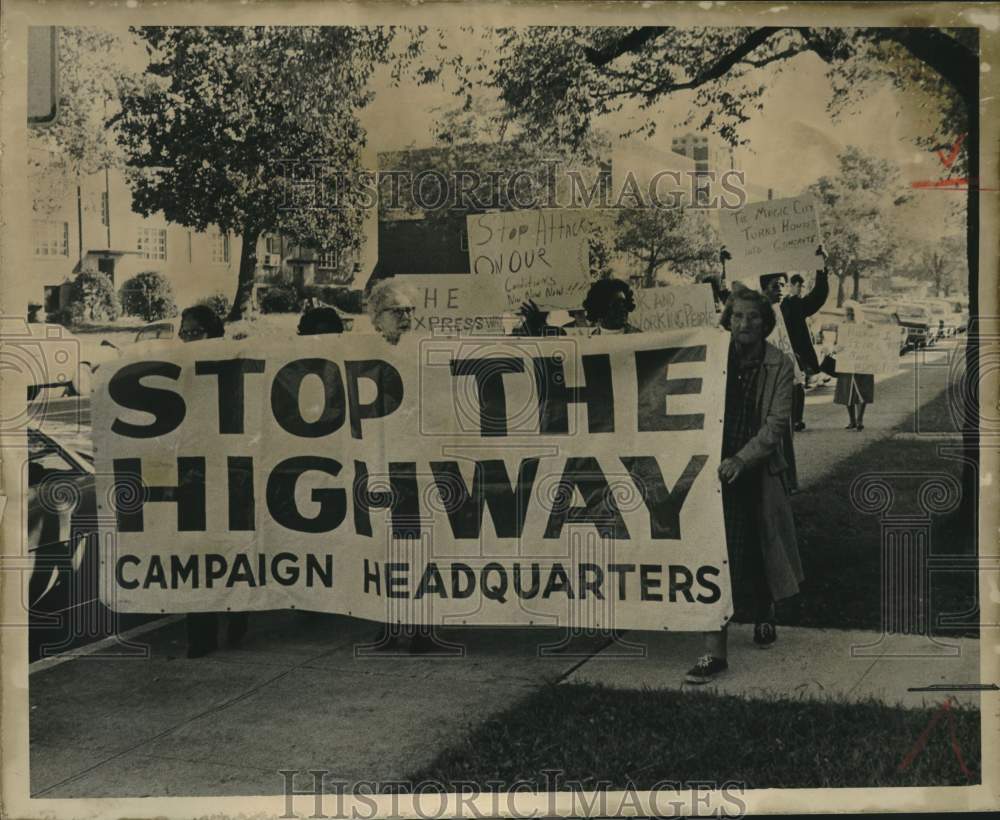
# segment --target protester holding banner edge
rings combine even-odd
[[[722,460],[718,472],[722,482],[723,508],[732,585],[752,584],[755,610],[754,644],[767,649],[776,641],[774,602],[798,593],[803,576],[789,496],[787,462],[783,451],[792,403],[793,370],[790,358],[765,340],[778,321],[768,298],[735,282],[719,323],[732,334],[727,368]],[[705,633],[706,652],[687,673],[686,683],[706,684],[727,669],[727,630],[724,626],[720,631]]]
[[[224,323],[208,305],[193,305],[182,311],[178,337],[185,343],[224,337],[225,332]],[[218,613],[212,612],[187,613],[186,626],[188,643],[187,658],[193,659],[205,656],[218,648]],[[230,646],[239,646],[248,628],[248,616],[244,613],[231,613],[227,625],[227,640]]]

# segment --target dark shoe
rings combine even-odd
[[[806,427],[805,423],[801,421],[794,423],[794,430],[798,432],[805,431]]]
[[[239,613],[230,616],[227,625],[227,642],[230,647],[239,647],[248,629],[248,615]]]
[[[765,621],[754,624],[753,641],[760,649],[769,649],[776,641],[777,637],[775,624],[771,621]]]
[[[847,430],[851,430],[856,429],[857,426],[855,422],[851,422],[845,429]]]
[[[685,677],[685,682],[699,685],[709,683],[716,677],[728,669],[728,664],[726,659],[722,659],[709,655],[703,655],[697,662],[687,673]]]
[[[864,429],[864,425],[863,424],[859,424],[856,426],[856,430],[859,432],[860,432]]]

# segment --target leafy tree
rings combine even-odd
[[[838,158],[839,171],[835,177],[823,177],[810,188],[823,204],[822,214],[828,270],[838,279],[837,306],[841,306],[845,297],[845,284],[849,281],[852,285],[851,299],[860,299],[860,281],[863,277],[889,272],[901,247],[894,209],[908,201],[912,193],[901,183],[899,167],[888,161],[870,156],[850,145]]]
[[[638,257],[643,266],[643,288],[655,287],[657,280],[657,273],[667,265],[676,272],[693,278],[711,266],[717,257],[719,241],[714,230],[703,214],[679,208],[633,208],[619,211],[617,215],[615,249]]]
[[[508,118],[520,124],[528,138],[575,146],[585,140],[600,117],[620,111],[626,103],[636,103],[646,111],[671,94],[691,91],[694,97],[687,120],[679,124],[716,132],[732,144],[746,143],[740,126],[763,107],[761,101],[770,74],[758,71],[767,65],[772,73],[792,65],[798,56],[809,52],[825,62],[834,91],[827,105],[834,112],[887,83],[925,95],[922,104],[935,115],[934,132],[921,142],[927,147],[948,150],[960,135],[967,134],[949,171],[953,177],[970,179],[966,204],[966,256],[974,282],[978,273],[978,246],[979,36],[976,28],[887,27],[883,28],[741,27],[564,27],[502,28],[489,32],[502,56],[490,65],[481,57],[472,67],[450,58],[451,67],[440,61],[435,72],[454,67],[464,93],[478,80],[496,89],[506,106]],[[656,120],[651,116],[628,133],[654,134]],[[973,289],[969,294],[974,312],[976,295]]]
[[[963,289],[967,275],[964,257],[964,244],[962,236],[948,236],[941,240],[921,242],[907,260],[906,270],[920,279],[930,282],[935,296],[948,297],[955,288]]]
[[[57,117],[53,123],[28,130],[28,163],[34,210],[43,215],[51,213],[63,202],[73,186],[79,186],[81,178],[106,168],[120,167],[123,157],[105,124],[105,118],[116,108],[119,83],[127,71],[116,59],[121,49],[120,40],[115,34],[103,29],[87,27],[58,27],[59,94]]]
[[[202,304],[211,308],[223,321],[228,315],[232,305],[229,296],[221,292],[217,292],[200,300],[197,304]]]
[[[147,271],[138,274],[125,282],[120,291],[121,306],[125,313],[138,316],[149,322],[177,315],[177,308],[171,283],[164,275],[156,271]]]
[[[68,304],[70,321],[74,324],[89,321],[108,321],[117,319],[120,314],[120,305],[113,284],[107,275],[97,272],[84,271],[76,275],[70,288]]]
[[[372,98],[367,84],[377,64],[389,59],[394,28],[383,27],[158,27],[133,29],[149,50],[148,81],[121,89],[121,113],[113,120],[132,169],[133,206],[145,216],[161,210],[168,220],[202,231],[212,225],[241,237],[242,245],[237,289],[229,319],[238,320],[249,306],[255,269],[257,240],[263,233],[279,233],[300,244],[323,250],[358,246],[366,193],[364,184],[348,184],[360,170],[360,152],[366,138],[356,114]]]

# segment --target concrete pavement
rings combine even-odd
[[[580,639],[564,646],[561,630],[504,629],[442,630],[440,636],[460,647],[455,657],[395,655],[362,651],[378,630],[377,624],[344,617],[283,612],[254,614],[242,649],[224,649],[201,659],[187,661],[183,620],[142,636],[151,649],[148,659],[90,660],[84,657],[35,672],[30,678],[31,792],[34,797],[276,794],[283,789],[279,769],[327,769],[331,780],[400,779],[426,764],[476,724],[548,682],[556,682],[604,645],[601,638]]]
[[[616,657],[615,646],[607,647],[567,677],[566,682],[591,683],[625,689],[695,689],[751,698],[830,698],[850,702],[873,700],[910,709],[938,705],[947,695],[932,691],[907,691],[944,684],[979,683],[979,640],[970,639],[943,639],[909,635],[881,635],[877,632],[818,629],[778,626],[779,641],[766,651],[752,644],[753,625],[733,624],[729,631],[729,670],[710,684],[696,687],[683,684],[684,674],[703,652],[701,635],[693,633],[630,633],[626,639],[645,650],[642,657]],[[978,706],[978,693],[957,693],[953,697],[963,705]]]

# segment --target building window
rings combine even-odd
[[[281,255],[281,244],[280,237],[275,235],[268,235],[265,239],[265,250],[266,254]]]
[[[228,234],[217,232],[212,237],[212,260],[213,264],[229,264],[229,239]]]
[[[109,209],[109,197],[108,192],[101,192],[100,197],[101,222],[102,226],[108,227],[110,222]]]
[[[33,224],[34,234],[34,255],[38,257],[55,256],[68,257],[68,223],[42,220],[35,220]]]
[[[165,228],[148,228],[142,227],[139,228],[137,248],[142,258],[160,260],[166,260],[166,242],[167,232]]]
[[[335,250],[330,252],[324,252],[319,254],[318,258],[317,267],[324,269],[335,269],[339,267],[338,260],[339,254]]]

